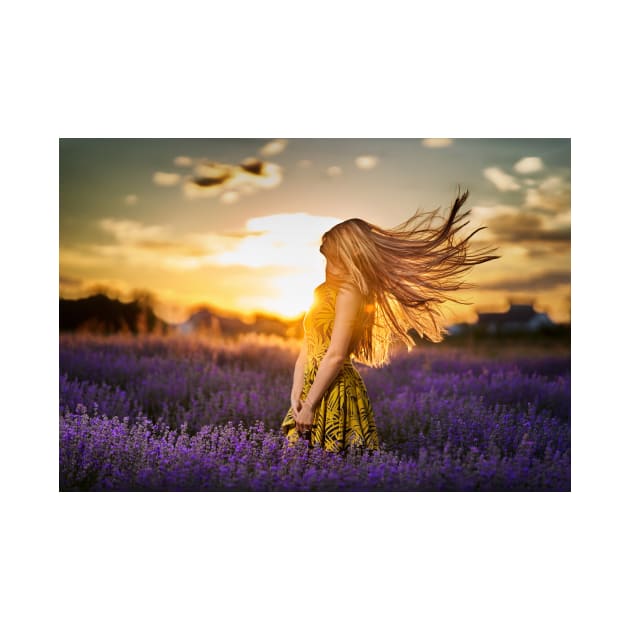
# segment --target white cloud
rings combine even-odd
[[[453,144],[453,140],[449,138],[426,138],[422,140],[422,145],[429,148],[442,148],[450,146]]]
[[[297,166],[301,168],[307,168],[311,167],[313,163],[312,160],[306,159],[302,159],[297,162]]]
[[[266,157],[276,155],[283,152],[286,148],[289,142],[285,139],[278,139],[270,142],[263,146],[259,151],[260,154]]]
[[[512,259],[517,258],[523,258],[528,256],[529,250],[527,247],[513,243],[502,243],[500,247],[501,251],[500,253],[504,260],[507,256]]]
[[[570,182],[559,176],[550,176],[540,183],[538,187],[527,190],[524,205],[529,208],[537,208],[554,212],[564,212],[570,208],[570,199],[571,197]]]
[[[144,225],[138,221],[104,218],[97,221],[97,225],[105,232],[114,236],[117,241],[124,243],[132,243],[139,241],[153,239],[165,238],[169,230],[168,226],[160,225]]]
[[[488,218],[493,218],[499,215],[505,215],[516,216],[521,212],[518,207],[510,205],[500,204],[493,206],[476,206],[472,207],[470,216],[477,219],[484,220]]]
[[[227,204],[232,204],[238,201],[240,197],[239,193],[235,191],[227,191],[221,195],[221,202]]]
[[[540,171],[544,169],[544,164],[541,158],[537,157],[524,157],[514,164],[513,169],[517,172],[521,174],[528,174]]]
[[[130,206],[135,205],[138,201],[138,195],[134,194],[128,194],[130,195],[125,196],[124,201],[125,204]]]
[[[343,173],[341,167],[337,166],[331,166],[326,169],[326,174],[332,177],[339,176]]]
[[[156,185],[164,187],[174,186],[178,184],[181,178],[181,175],[177,173],[158,172],[153,173],[153,181]]]
[[[178,156],[174,159],[174,163],[176,166],[183,167],[188,167],[192,166],[193,162],[192,158],[191,158],[187,156]]]
[[[488,167],[483,170],[483,175],[494,184],[497,189],[501,191],[505,191],[520,190],[520,184],[516,181],[514,177],[506,173],[498,167]]]
[[[379,163],[379,158],[373,155],[363,155],[356,157],[355,162],[356,166],[360,169],[368,170],[373,168]]]

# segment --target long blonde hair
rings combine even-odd
[[[468,197],[468,190],[462,195],[458,195],[443,226],[436,228],[430,226],[440,208],[427,213],[418,210],[408,219],[392,229],[385,229],[358,218],[349,219],[334,226],[323,235],[320,252],[342,266],[347,280],[356,286],[364,297],[364,306],[360,315],[360,334],[351,345],[351,350],[358,361],[374,367],[388,364],[390,360],[390,347],[399,337],[410,351],[414,344],[408,332],[413,328],[421,338],[425,337],[434,342],[440,342],[448,332],[444,325],[444,317],[438,305],[448,300],[461,304],[471,305],[444,294],[477,285],[462,282],[459,277],[467,268],[501,257],[488,254],[498,248],[483,249],[472,256],[468,250],[470,237],[486,227],[477,228],[465,239],[455,243],[453,236],[466,224],[458,225],[471,211],[456,215]]]

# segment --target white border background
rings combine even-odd
[[[550,1],[511,5],[501,2],[330,2],[147,3],[126,1],[95,5],[82,2],[32,3],[5,7],[2,52],[5,79],[2,156],[5,191],[2,258],[5,391],[2,476],[7,502],[4,519],[5,627],[120,628],[335,628],[510,628],[628,627],[628,608],[622,605],[628,563],[627,474],[628,409],[625,283],[614,282],[628,267],[624,224],[627,214],[627,98],[623,98],[627,34],[616,3],[604,1],[594,7]],[[572,491],[568,493],[58,493],[58,139],[64,137],[572,137],[573,242]]]

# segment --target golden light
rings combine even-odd
[[[309,309],[313,301],[313,292],[316,286],[322,282],[324,278],[323,271],[299,274],[297,275],[274,278],[273,283],[275,290],[275,295],[257,301],[261,308],[267,311],[279,314],[287,318],[295,318]]]
[[[223,265],[242,265],[253,268],[254,273],[263,274],[266,267],[273,275],[264,278],[264,284],[269,288],[266,295],[243,295],[238,306],[244,310],[257,309],[275,313],[292,318],[307,310],[311,304],[315,287],[325,280],[325,260],[319,251],[322,234],[342,220],[337,217],[309,215],[305,213],[279,214],[253,218],[246,222],[246,231],[252,234],[240,239],[231,250],[222,252],[212,257],[212,263]]]

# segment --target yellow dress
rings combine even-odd
[[[281,430],[292,445],[299,439],[308,439],[310,446],[319,445],[328,451],[337,452],[345,451],[351,444],[371,450],[379,449],[379,441],[372,406],[364,382],[351,360],[353,342],[351,342],[349,352],[339,372],[329,386],[316,407],[310,433],[302,437],[297,432],[292,408],[289,409],[282,422]],[[302,321],[307,345],[307,356],[301,400],[305,399],[315,379],[319,363],[324,355],[330,343],[335,315],[335,304],[338,286],[327,281],[321,284],[314,290],[314,302]],[[360,331],[356,330],[352,337],[353,341]]]

